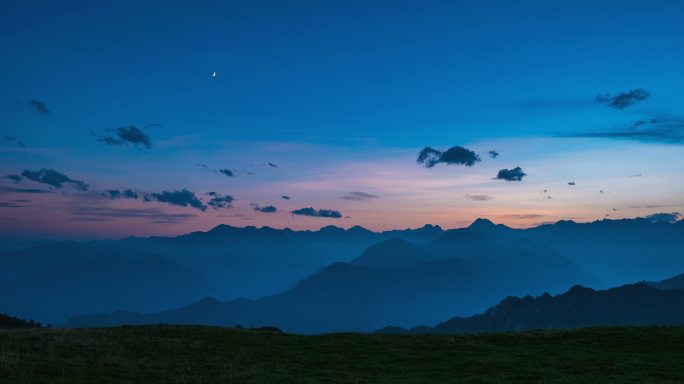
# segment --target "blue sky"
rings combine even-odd
[[[61,188],[50,196],[24,196],[6,189],[19,187],[6,179],[0,201],[29,200],[20,207],[0,208],[0,215],[20,220],[0,230],[28,233],[37,229],[44,235],[90,232],[94,236],[125,235],[132,228],[141,233],[174,233],[207,228],[220,223],[316,228],[322,225],[363,225],[378,229],[431,222],[448,226],[461,226],[474,217],[487,215],[511,225],[523,226],[572,217],[581,220],[600,219],[615,207],[623,217],[656,213],[631,206],[662,206],[655,211],[682,211],[684,154],[681,145],[684,86],[684,4],[675,1],[479,2],[435,1],[361,1],[129,2],[58,2],[18,1],[6,5],[0,18],[0,133],[23,140],[27,148],[18,147],[15,140],[0,142],[0,173],[13,174],[47,167],[92,185],[89,196]],[[101,200],[94,197],[105,188],[134,188],[142,194],[185,188],[201,195],[214,190],[237,198],[231,209],[203,212],[157,202]],[[81,228],[72,213],[73,205],[191,213],[193,218],[174,225],[150,224],[149,218],[110,216]],[[457,145],[475,150],[483,160],[474,167],[446,166],[425,169],[414,164],[418,151],[425,146],[445,149]],[[117,128],[135,126],[151,137],[152,149],[108,145],[96,140]],[[621,110],[594,101],[598,94],[615,95],[635,89],[647,90],[649,97]],[[294,217],[289,211],[306,207],[340,210],[348,219]],[[608,136],[604,133],[633,131],[635,121],[659,120],[643,129],[666,129],[667,135]],[[492,181],[498,169],[520,166],[529,174],[521,183]],[[270,215],[250,210],[250,203],[278,206],[280,213]],[[379,196],[364,201],[339,199],[356,190]],[[199,162],[214,170],[229,168],[241,173],[230,179],[197,166]],[[41,115],[28,101],[43,101],[51,113]],[[587,189],[584,193],[562,190],[570,180]],[[554,190],[553,199],[539,199],[542,189]],[[485,205],[466,196],[489,195]],[[55,213],[49,220],[34,217],[47,210]],[[493,148],[502,154],[495,160],[485,154]],[[281,194],[297,194],[296,201],[280,199]],[[595,200],[605,198],[610,188],[613,201]]]

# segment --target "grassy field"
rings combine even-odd
[[[460,383],[512,382],[531,383],[684,383],[684,327],[602,328],[567,331],[474,335],[402,335],[334,334],[318,336],[305,336],[208,327],[146,326],[103,329],[45,329],[0,331],[0,383],[206,383]]]

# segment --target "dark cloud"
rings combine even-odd
[[[108,145],[128,146],[143,147],[147,149],[151,149],[153,144],[149,136],[138,128],[134,126],[127,127],[121,127],[113,129],[108,129],[109,132],[113,132],[117,137],[109,136],[99,136],[97,140]]]
[[[489,157],[492,158],[496,158],[500,156],[500,155],[497,151],[491,150],[488,153]]]
[[[11,180],[15,182],[15,183],[19,183],[20,182],[22,178],[20,175],[14,174],[9,174],[5,176],[2,178],[6,178]]]
[[[152,200],[178,206],[191,207],[204,211],[207,209],[207,205],[203,204],[201,200],[196,197],[195,193],[185,189],[181,190],[163,191],[160,193],[153,193],[145,198],[146,202]]]
[[[622,92],[612,97],[610,94],[602,94],[597,96],[595,100],[598,103],[606,105],[613,108],[620,109],[624,109],[633,105],[650,97],[650,93],[642,89],[636,89],[626,92]]]
[[[566,183],[571,186],[575,186],[577,184],[573,181]]]
[[[38,113],[46,115],[51,113],[44,102],[37,100],[29,100],[28,102],[31,107]]]
[[[643,175],[641,174],[635,174],[627,176],[630,178],[640,177]]]
[[[378,197],[377,195],[376,195],[363,192],[357,192],[350,192],[349,194],[339,197],[342,199],[356,201],[362,201],[379,198]]]
[[[2,187],[0,185],[0,193],[17,193],[34,194],[53,193],[53,191],[47,190],[38,189],[30,188],[22,188]]]
[[[278,168],[278,165],[274,164],[275,163],[268,162],[267,165],[274,168]]]
[[[229,177],[234,177],[235,175],[236,174],[232,171],[228,169],[220,169],[219,172]]]
[[[105,207],[75,207],[71,213],[76,221],[108,221],[113,218],[139,218],[150,219],[152,223],[176,224],[195,217],[197,215],[184,213],[166,213],[158,209],[124,209]]]
[[[286,200],[290,200],[290,196],[284,195],[282,196],[281,197],[281,198]]]
[[[334,219],[342,218],[342,214],[339,212],[334,210],[320,209],[317,210],[311,207],[303,208],[291,211],[290,213],[293,215],[298,215],[315,217],[330,218],[336,218]]]
[[[250,205],[254,211],[256,211],[264,213],[273,213],[277,212],[277,208],[273,206],[269,205],[270,206],[261,206],[255,203],[251,203]]]
[[[222,195],[218,193],[214,192],[209,192],[206,194],[212,198],[206,203],[214,209],[227,208],[233,208],[232,203],[236,199],[231,195]]]
[[[523,177],[527,176],[520,167],[517,167],[512,169],[504,169],[500,170],[495,178],[496,179],[504,180],[509,181],[522,181]]]
[[[70,184],[76,189],[82,191],[88,190],[89,185],[79,180],[74,180],[63,174],[51,169],[42,169],[38,171],[32,171],[26,170],[22,172],[21,176],[32,181],[52,186],[56,188],[61,188],[65,184]]]
[[[208,169],[208,165],[203,163],[197,163],[199,164],[195,164],[198,166],[205,169]]]
[[[472,166],[477,162],[481,161],[479,156],[472,151],[459,146],[454,146],[445,151],[437,150],[430,147],[426,147],[421,150],[416,160],[416,162],[428,168],[430,168],[439,163],[445,163],[448,165],[458,164],[468,166]]]
[[[646,220],[647,219],[653,222],[663,222],[672,223],[677,222],[682,215],[678,212],[672,212],[670,213],[656,213],[646,216]]]
[[[4,135],[3,138],[6,141],[13,142],[18,146],[22,148],[26,148],[26,144],[21,140],[12,135]]]
[[[125,189],[121,190],[115,189],[107,189],[103,194],[110,197],[112,199],[138,199],[139,197],[138,193],[130,189]]]
[[[491,200],[492,198],[491,196],[485,195],[474,195],[466,194],[466,197],[472,200],[481,201]]]

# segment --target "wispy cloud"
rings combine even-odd
[[[10,193],[33,194],[40,194],[53,193],[53,191],[40,189],[30,188],[17,188],[0,186],[0,194],[5,193]]]
[[[145,132],[134,126],[130,126],[126,127],[122,127],[106,130],[112,132],[115,136],[104,136],[95,134],[98,138],[97,140],[108,145],[125,146],[131,146],[139,148],[151,149],[153,145],[150,137]]]
[[[176,224],[193,218],[197,215],[186,213],[167,213],[155,208],[149,209],[132,209],[105,207],[77,207],[71,210],[74,220],[79,221],[108,221],[113,219],[130,218],[141,218],[153,220],[150,223],[159,223]]]
[[[377,199],[379,196],[372,194],[371,194],[364,192],[357,191],[355,192],[351,192],[346,195],[339,197],[342,199],[354,201],[364,201],[368,200]]]
[[[593,138],[622,139],[646,142],[657,142],[671,144],[679,144],[684,143],[684,118],[678,117],[669,117],[665,118],[655,118],[648,120],[639,120],[629,125],[607,130],[601,130],[582,132],[566,135],[564,137],[582,137]]]
[[[40,114],[47,115],[51,113],[44,102],[37,100],[29,100],[28,103],[32,108],[32,109]]]
[[[110,197],[112,199],[138,199],[140,194],[130,189],[124,189],[120,190],[116,189],[108,189],[104,191],[103,195]]]
[[[23,149],[26,148],[26,144],[24,142],[13,135],[4,135],[3,138],[6,141],[12,142],[16,144],[19,147]]]
[[[472,200],[479,201],[484,201],[493,199],[491,196],[487,195],[474,195],[466,194],[466,197]]]
[[[650,93],[644,90],[639,88],[625,92],[622,92],[612,97],[610,94],[602,94],[597,96],[595,100],[598,103],[606,105],[613,108],[619,109],[623,109],[631,106],[650,97]]]
[[[18,175],[7,175],[6,177],[18,182],[23,178],[39,183],[45,184],[57,188],[62,188],[63,184],[68,184],[78,190],[83,191],[88,191],[89,185],[81,181],[72,179],[67,176],[66,175],[51,169],[41,169],[38,171],[34,171],[26,170],[21,173],[21,178],[18,178]]]

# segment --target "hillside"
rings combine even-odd
[[[0,375],[4,384],[35,382],[102,383],[131,382],[159,383],[182,382],[261,383],[485,383],[496,382],[519,383],[671,383],[684,382],[684,360],[681,349],[684,344],[684,327],[636,328],[600,328],[566,331],[465,335],[442,334],[418,335],[334,334],[307,336],[206,327],[162,326],[145,326],[102,329],[47,329],[24,331],[0,331]]]
[[[42,323],[36,322],[33,320],[27,320],[5,314],[0,314],[0,329],[10,329],[33,328],[40,328]]]
[[[469,317],[454,317],[431,328],[424,326],[415,327],[410,331],[420,333],[454,333],[523,331],[537,329],[565,329],[604,326],[684,325],[684,290],[678,289],[660,290],[645,284],[640,283],[604,290],[598,290],[577,286],[562,294],[554,296],[547,294],[537,297],[509,297],[480,314]],[[383,333],[405,332],[406,330],[396,327],[379,330]]]

